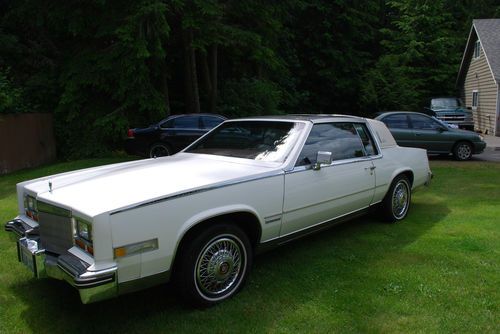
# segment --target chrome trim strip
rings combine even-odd
[[[370,205],[347,213],[333,218],[328,219],[310,226],[308,226],[299,230],[294,231],[287,234],[281,235],[278,237],[267,240],[266,241],[261,243],[261,245],[263,245],[269,242],[281,239],[303,231],[305,231],[309,229],[312,229],[319,226],[319,225],[326,224],[333,221],[340,219],[344,217],[355,213],[361,211],[365,210],[370,207]]]
[[[312,204],[306,205],[302,207],[292,209],[287,211],[283,211],[283,214],[287,214],[292,212],[319,205],[344,198],[362,193],[370,190],[363,190],[357,192],[346,195],[341,196],[329,199],[319,202]],[[372,191],[376,190],[374,189],[376,188],[371,188]]]
[[[75,285],[74,286],[79,289],[91,288],[106,284],[114,281],[114,277],[110,277],[110,278],[96,282],[88,283],[75,283]]]
[[[265,220],[265,224],[270,224],[281,220],[281,215],[280,217],[269,220]]]
[[[147,202],[134,205],[120,209],[111,212],[110,215],[113,215],[124,212],[151,205],[187,196],[226,187],[240,184],[252,181],[256,181],[274,177],[284,175],[284,171],[280,170],[269,175],[262,176],[257,178],[249,177],[237,180],[231,181],[222,182],[219,184],[215,185],[188,191]]]
[[[380,154],[373,156],[367,156],[359,158],[346,159],[342,160],[335,160],[329,165],[323,165],[322,164],[321,169],[342,165],[354,163],[371,161],[381,159],[383,155]],[[286,174],[291,174],[304,171],[311,170],[312,170],[312,165],[304,165],[302,166],[298,166],[294,167],[291,171],[286,171]]]
[[[102,276],[110,274],[114,274],[117,270],[117,267],[115,266],[109,268],[97,271],[88,271],[81,275],[80,274],[80,278],[85,279],[97,279]]]

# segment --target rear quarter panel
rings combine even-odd
[[[389,188],[393,179],[398,175],[405,172],[411,172],[413,176],[412,190],[425,184],[430,170],[426,151],[422,149],[395,146],[382,149],[382,158],[373,160],[376,167],[376,186],[373,203],[379,202],[383,199]]]

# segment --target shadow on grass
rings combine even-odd
[[[173,287],[168,284],[96,304],[84,305],[80,303],[77,291],[65,283],[53,280],[31,280],[11,286],[12,293],[26,306],[22,316],[33,332],[65,333],[70,332],[186,332],[252,332],[279,331],[285,328],[301,328],[305,324],[313,331],[329,330],[333,326],[363,331],[370,327],[368,314],[381,307],[378,302],[366,296],[384,294],[379,285],[385,283],[372,275],[370,268],[377,267],[379,262],[398,253],[418,239],[449,213],[445,203],[427,203],[415,202],[406,221],[395,225],[379,223],[369,215],[332,228],[321,233],[290,243],[256,258],[254,267],[246,287],[234,298],[211,309],[197,310],[184,307],[175,299]],[[407,256],[404,261],[418,261]],[[370,282],[379,284],[375,288]]]

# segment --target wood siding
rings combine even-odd
[[[481,54],[479,58],[473,59],[473,51],[469,55],[466,68],[467,70],[464,82],[461,88],[461,96],[464,102],[467,107],[472,107],[472,94],[473,90],[477,90],[479,94],[479,103],[477,109],[473,110],[475,129],[476,130],[493,135],[495,134],[495,127],[497,116],[497,105],[498,87],[491,72],[483,49],[481,47]],[[475,40],[470,42],[474,43]]]
[[[53,121],[52,114],[42,114],[29,113],[25,114],[4,114],[0,115],[0,174],[9,173],[21,169],[33,167],[52,162],[56,159],[56,149],[53,131]]]

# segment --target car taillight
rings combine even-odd
[[[135,133],[133,129],[128,129],[127,133],[127,137],[130,138],[134,138]]]

